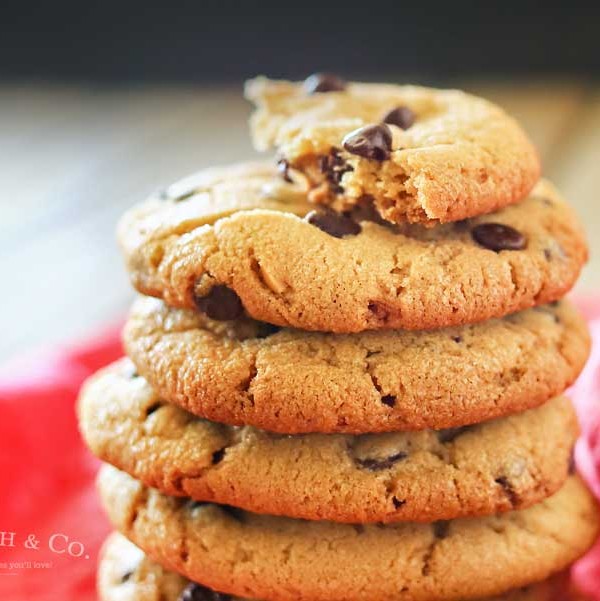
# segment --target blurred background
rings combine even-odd
[[[201,167],[253,156],[245,124],[250,110],[240,95],[243,79],[262,73],[273,77],[302,78],[316,70],[334,71],[348,78],[462,87],[498,102],[520,119],[540,150],[546,175],[555,181],[586,221],[593,257],[578,287],[581,294],[600,284],[600,79],[600,3],[482,2],[301,2],[129,2],[125,1],[32,3],[4,1],[0,26],[0,280],[2,287],[0,362],[40,345],[52,346],[121,319],[132,297],[114,240],[114,225],[123,210],[161,185]]]

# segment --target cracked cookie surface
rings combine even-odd
[[[91,378],[84,387],[79,402],[80,427],[87,444],[98,457],[164,493],[239,507],[254,512],[308,519],[354,523],[412,521],[428,522],[466,516],[487,515],[527,507],[556,492],[568,476],[578,429],[575,414],[569,400],[560,396],[540,408],[475,426],[447,430],[365,435],[360,436],[325,434],[282,436],[247,427],[233,427],[202,420],[162,400],[141,377],[133,377],[133,365],[124,359]]]
[[[114,532],[107,539],[101,552],[98,571],[98,589],[100,601],[245,601],[242,598],[216,592],[194,583],[175,572],[169,571],[149,558],[137,547],[120,534]],[[496,597],[483,599],[479,601],[555,601],[560,593],[566,589],[568,580],[566,573],[560,573],[542,582]]]
[[[311,94],[302,84],[258,78],[247,83],[246,96],[258,106],[250,122],[255,146],[260,151],[275,147],[285,166],[285,176],[298,171],[309,184],[311,200],[343,210],[370,198],[383,218],[393,222],[407,221],[431,224],[455,221],[497,210],[525,197],[539,178],[540,166],[536,151],[516,121],[492,103],[456,90],[438,90],[413,86],[349,83],[343,89]]]
[[[316,522],[255,514],[225,506],[205,504],[163,495],[106,464],[100,472],[98,483],[103,505],[115,528],[164,566],[206,586],[239,596],[284,601],[289,599],[311,601],[444,601],[495,595],[542,580],[565,569],[592,545],[598,530],[598,511],[594,498],[577,476],[571,477],[555,495],[527,509],[485,518],[467,518],[430,524],[356,525]]]
[[[133,285],[144,294],[163,298],[171,306],[201,310],[222,320],[238,317],[244,309],[252,318],[282,326],[343,333],[375,329],[426,329],[481,321],[559,299],[570,289],[587,257],[587,248],[578,220],[550,184],[542,181],[525,201],[486,216],[428,229],[417,225],[393,226],[383,224],[366,211],[349,215],[313,213],[302,189],[274,177],[272,168],[263,164],[244,164],[205,171],[182,182],[126,213],[119,224],[119,238]]]
[[[429,331],[380,330],[347,335],[302,332],[292,329],[280,329],[246,318],[225,322],[213,321],[198,311],[171,309],[158,299],[140,298],[135,302],[123,335],[126,349],[138,369],[162,397],[201,417],[234,425],[249,425],[279,433],[336,432],[356,433],[447,428],[471,424],[532,408],[561,393],[577,378],[589,354],[590,343],[585,322],[567,301],[545,305],[483,323]]]

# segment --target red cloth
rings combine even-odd
[[[0,600],[5,601],[92,601],[96,599],[94,588],[96,559],[99,548],[110,528],[100,508],[94,486],[94,477],[99,463],[85,450],[77,430],[74,403],[80,386],[85,377],[122,355],[118,327],[113,327],[106,333],[76,348],[52,350],[11,364],[0,371]],[[581,420],[583,433],[577,449],[578,466],[600,499],[600,412],[597,407],[600,396],[600,298],[580,299],[578,303],[589,319],[594,341],[592,356],[584,372],[571,392]],[[595,550],[578,563],[574,571],[574,579],[578,587],[600,601],[600,541]],[[35,539],[38,549],[27,548],[26,543],[31,534]],[[22,562],[17,567],[10,562]]]

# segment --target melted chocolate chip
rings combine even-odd
[[[384,116],[383,121],[384,123],[394,125],[404,130],[409,128],[414,124],[416,116],[412,110],[405,106],[400,106],[391,110]]]
[[[385,395],[381,397],[381,402],[386,405],[393,408],[396,402],[396,397],[393,395]]]
[[[177,601],[230,601],[232,596],[225,594],[216,592],[201,585],[194,583],[190,583],[181,593]]]
[[[525,248],[527,243],[526,237],[514,228],[503,224],[495,223],[485,223],[475,226],[471,232],[473,238],[477,243],[486,248],[498,252],[504,250],[521,250]]]
[[[373,471],[379,471],[391,468],[396,462],[401,461],[407,458],[408,454],[403,451],[401,451],[384,459],[368,458],[355,460],[360,467]]]
[[[277,168],[279,173],[286,182],[292,183],[293,181],[289,174],[289,168],[290,170],[289,162],[285,159],[280,159],[277,163]]]
[[[243,306],[239,297],[233,290],[223,285],[215,285],[207,295],[201,297],[195,296],[194,301],[199,310],[206,314],[209,318],[220,321],[226,321],[235,319],[241,316],[243,310]]]
[[[330,73],[315,73],[307,78],[304,83],[304,89],[307,94],[321,93],[342,91],[346,88],[346,84],[345,80],[334,74]]]
[[[339,238],[349,235],[358,235],[361,231],[361,226],[349,217],[344,214],[336,212],[330,209],[321,209],[321,210],[309,212],[305,217],[306,221],[328,234],[334,237]]]
[[[225,447],[215,451],[212,455],[212,464],[215,465],[219,463],[223,460],[226,451],[226,447]]]
[[[364,158],[379,161],[389,160],[392,146],[392,133],[389,127],[384,124],[376,124],[362,127],[350,133],[344,138],[342,143],[345,150],[352,154],[360,156]]]
[[[468,430],[470,426],[461,426],[463,427],[450,428],[444,429],[437,431],[437,436],[438,440],[442,443],[447,443],[452,442],[459,436]]]
[[[341,156],[338,150],[333,148],[328,155],[321,156],[319,160],[319,168],[331,186],[333,192],[340,194],[344,191],[340,184],[344,174],[354,170]]]

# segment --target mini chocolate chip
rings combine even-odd
[[[514,228],[503,224],[495,223],[483,223],[473,228],[471,233],[474,240],[483,247],[498,252],[502,250],[521,250],[525,248],[527,243],[526,237]]]
[[[396,462],[401,461],[407,458],[409,456],[405,451],[401,451],[384,459],[368,458],[355,460],[360,467],[373,471],[380,471],[392,467]]]
[[[190,583],[181,593],[177,601],[230,601],[231,597],[230,595],[219,593],[196,583]]]
[[[397,509],[398,509],[404,505],[405,505],[406,501],[407,500],[401,500],[394,496],[392,498],[392,502],[396,510]]]
[[[293,182],[289,174],[289,168],[290,170],[289,162],[285,159],[280,159],[277,164],[278,171],[284,180],[289,183]]]
[[[392,146],[392,133],[389,127],[385,124],[378,124],[365,126],[351,132],[344,138],[342,143],[345,150],[352,154],[358,155],[364,158],[379,161],[389,160]]]
[[[316,73],[309,76],[304,82],[304,89],[307,94],[321,93],[343,91],[346,87],[346,81],[335,74],[329,73]]]
[[[456,343],[460,343],[464,340],[463,339],[460,335],[456,335],[451,337],[454,342]]]
[[[506,476],[501,476],[497,478],[496,477],[495,482],[500,485],[506,494],[510,502],[513,507],[517,505],[519,499],[517,494],[512,485]]]
[[[257,331],[255,338],[259,338],[261,339],[266,338],[280,331],[282,327],[271,324],[264,322],[260,322],[258,326]]]
[[[224,447],[214,452],[212,456],[212,464],[215,465],[219,463],[223,460],[226,451],[226,447]]]
[[[224,285],[215,285],[207,295],[201,297],[195,296],[194,301],[199,310],[206,314],[209,318],[220,321],[226,321],[238,318],[243,313],[243,305],[237,293]]]
[[[444,429],[437,431],[437,437],[440,443],[447,443],[452,442],[459,436],[468,430],[470,426],[461,426],[463,427],[450,428]]]
[[[356,235],[360,233],[362,229],[360,225],[344,214],[336,212],[330,209],[321,209],[321,210],[309,212],[305,217],[306,221],[328,234],[337,238],[341,238],[347,235]]]
[[[386,405],[390,407],[394,407],[395,405],[396,400],[396,396],[392,395],[385,395],[381,397],[381,402]]]
[[[435,522],[432,524],[433,532],[434,536],[439,539],[444,539],[449,535],[450,523],[447,521],[440,520]]]
[[[162,402],[155,402],[146,409],[146,417],[148,417],[155,412],[162,406]]]
[[[405,106],[400,106],[391,110],[384,116],[383,121],[384,123],[394,125],[404,130],[408,129],[414,124],[416,116],[414,112],[409,108]]]

